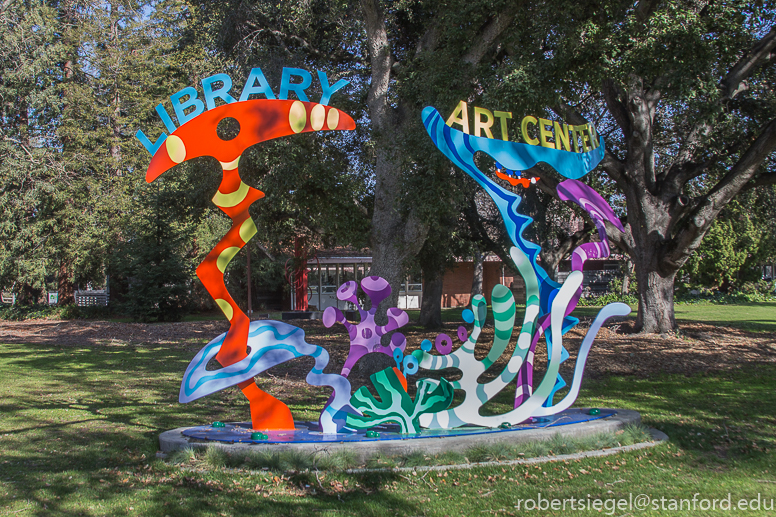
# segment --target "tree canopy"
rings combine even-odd
[[[335,102],[359,122],[356,132],[295,138],[258,145],[246,155],[245,178],[268,195],[251,210],[260,227],[259,242],[266,258],[288,249],[296,234],[304,234],[317,246],[344,244],[372,247],[373,272],[389,280],[396,294],[406,268],[420,265],[430,281],[459,254],[487,250],[505,255],[503,241],[470,183],[434,150],[421,125],[420,111],[428,105],[450,114],[461,99],[473,106],[512,112],[506,136],[519,141],[519,121],[528,114],[579,124],[592,121],[606,141],[607,154],[599,169],[585,178],[620,209],[626,232],[608,227],[609,238],[633,260],[639,285],[639,327],[648,332],[673,332],[673,286],[680,269],[705,282],[724,274],[709,267],[709,260],[730,270],[772,257],[773,241],[757,232],[772,221],[773,157],[776,140],[776,106],[773,95],[776,10],[770,1],[690,2],[600,0],[595,2],[500,0],[456,1],[315,0],[301,3],[248,0],[219,2],[118,0],[96,3],[67,0],[37,3],[7,0],[0,5],[0,103],[0,200],[5,216],[0,228],[0,284],[34,300],[37,292],[57,286],[66,302],[74,285],[100,281],[109,269],[128,286],[129,278],[146,278],[128,259],[131,250],[147,250],[162,222],[178,227],[175,254],[189,270],[179,282],[195,284],[191,272],[224,222],[208,201],[217,184],[212,163],[205,159],[181,167],[180,173],[150,191],[141,178],[150,157],[133,136],[138,127],[152,133],[163,129],[153,107],[175,92],[219,71],[243,78],[252,67],[261,67],[271,84],[278,84],[282,66],[325,70],[332,82],[345,77],[351,85]],[[541,165],[526,173],[542,178],[524,204],[536,221],[532,231],[545,248],[542,262],[550,269],[581,240],[592,238],[588,231],[561,231],[572,209],[559,207],[555,191],[559,176]],[[181,203],[169,201],[173,191],[179,192]]]

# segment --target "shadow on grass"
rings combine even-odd
[[[191,350],[181,346],[135,346],[79,348],[38,345],[4,345],[0,351],[0,436],[2,451],[0,462],[0,512],[24,515],[121,515],[132,513],[147,515],[291,515],[327,512],[366,515],[406,515],[423,513],[428,507],[417,497],[385,489],[386,485],[399,480],[395,474],[358,477],[358,486],[337,484],[332,473],[322,480],[309,472],[278,480],[265,476],[233,476],[225,472],[191,473],[154,461],[158,434],[164,430],[199,422],[246,419],[247,406],[242,395],[234,390],[185,405],[177,404],[180,377],[191,356]],[[732,461],[742,472],[760,472],[773,462],[776,437],[774,365],[742,364],[741,369],[696,375],[652,374],[650,378],[615,376],[585,382],[578,405],[634,409],[641,412],[646,424],[662,430],[697,462],[706,462],[714,468]],[[312,404],[310,393],[298,392],[289,399],[292,410]],[[497,401],[511,410],[512,390],[507,389]],[[325,393],[315,387],[314,399],[325,399]]]

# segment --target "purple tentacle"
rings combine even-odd
[[[571,259],[573,271],[582,271],[586,260],[592,258],[606,258],[611,254],[606,232],[605,222],[609,222],[624,232],[624,228],[609,204],[592,188],[577,180],[570,179],[562,182],[558,185],[557,190],[560,199],[573,202],[585,210],[594,222],[600,237],[600,242],[586,243],[575,248]],[[535,348],[541,334],[545,332],[550,325],[549,315],[545,315],[538,323],[538,328],[533,338],[526,361],[518,372],[515,404],[516,408],[531,395],[533,383],[533,360]],[[581,285],[570,301],[565,311],[566,317],[575,309],[582,292]]]

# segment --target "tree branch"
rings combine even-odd
[[[747,89],[746,79],[754,72],[756,68],[765,63],[773,60],[776,46],[776,27],[773,27],[761,40],[732,67],[727,75],[722,81],[720,87],[723,93],[722,101],[724,102],[733,98],[741,92]]]
[[[504,32],[514,19],[516,10],[515,6],[509,6],[505,10],[491,18],[481,29],[468,51],[463,57],[462,61],[473,66],[477,66],[499,36]]]
[[[582,125],[588,123],[588,120],[575,109],[564,101],[560,100],[557,105],[551,108],[554,112],[564,120],[568,121],[576,125]]]
[[[666,262],[674,267],[680,267],[701,242],[703,236],[718,214],[727,203],[750,183],[762,163],[776,148],[776,118],[766,126],[760,135],[742,155],[736,163],[708,194],[701,198],[697,206],[689,216],[688,221],[671,242],[663,254]],[[768,173],[765,177],[770,178],[775,173]]]
[[[776,184],[776,172],[770,172],[772,173],[762,174],[745,185],[742,189],[742,191],[750,190],[758,187],[772,185]]]
[[[609,177],[613,179],[624,193],[626,191],[622,182],[626,171],[624,163],[611,152],[607,148],[603,159],[599,165],[602,167]]]
[[[743,55],[736,64],[732,66],[720,83],[719,87],[722,93],[720,103],[724,104],[748,88],[746,81],[758,67],[773,60],[776,47],[776,28],[772,28],[766,35],[753,46],[751,50]],[[709,121],[704,120],[697,123],[692,129],[683,143],[668,172],[666,179],[671,183],[682,185],[694,177],[692,167],[688,169],[684,168],[684,164],[692,161],[696,151],[704,137],[708,135],[713,129]]]
[[[622,101],[623,93],[620,87],[611,79],[607,79],[603,81],[602,90],[607,107],[609,111],[622,131],[626,138],[632,134],[631,124],[626,105]]]
[[[315,47],[305,39],[295,34],[289,34],[282,31],[260,27],[257,27],[253,22],[248,22],[248,26],[254,29],[240,40],[256,39],[259,36],[270,36],[285,47],[288,45],[299,47],[312,56],[321,59],[336,63],[352,63],[365,64],[362,60],[352,54],[342,51],[343,49],[339,48],[334,52],[324,52]]]

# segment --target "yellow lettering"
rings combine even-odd
[[[539,145],[539,140],[530,136],[528,132],[528,124],[536,125],[538,121],[535,117],[529,115],[524,118],[521,123],[521,131],[523,139],[525,142],[531,145]]]
[[[571,149],[568,126],[565,122],[562,126],[558,121],[553,122],[553,126],[555,137],[555,148],[559,150],[564,147],[566,151],[571,151]]]
[[[552,130],[547,131],[546,126],[552,126],[552,122],[546,119],[539,118],[539,124],[540,142],[541,146],[549,148],[555,148],[555,143],[547,141],[547,137],[553,137]]]
[[[484,108],[474,107],[474,136],[482,136],[481,133],[483,130],[487,138],[494,139],[493,135],[490,129],[494,122],[493,114],[488,110]],[[482,115],[485,115],[485,121],[482,120]]]
[[[590,125],[586,124],[585,125],[579,126],[582,145],[584,152],[588,152],[590,149],[590,138],[587,130]]]
[[[498,111],[494,111],[495,117],[499,119],[501,132],[502,140],[508,141],[508,136],[507,119],[512,119],[512,113],[510,112]]]
[[[446,124],[451,127],[455,124],[461,125],[464,133],[469,134],[468,107],[466,101],[460,101],[458,105],[454,111],[447,120]]]
[[[578,141],[578,128],[582,126],[571,125],[570,127],[573,146],[574,153],[575,152],[581,152],[581,148]]]
[[[597,134],[596,130],[592,124],[588,124],[587,126],[587,130],[589,134],[591,144],[594,149],[598,147],[599,145]]]

